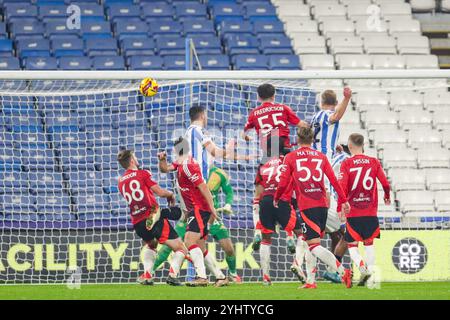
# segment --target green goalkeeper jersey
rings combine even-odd
[[[221,189],[225,195],[225,203],[231,205],[233,204],[233,190],[231,184],[230,186],[230,181],[229,177],[225,171],[215,166],[211,166],[209,170],[208,179],[207,184],[213,196],[214,205],[216,209],[221,207],[220,202],[219,196]]]

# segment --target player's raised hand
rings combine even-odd
[[[278,208],[278,201],[273,200],[275,201],[273,201],[273,206],[276,208]]]
[[[175,206],[176,202],[176,200],[174,195],[172,192],[171,196],[167,197],[168,205],[171,207]]]
[[[349,202],[346,202],[342,204],[342,211],[346,216],[350,211],[350,206]]]
[[[217,212],[223,212],[225,214],[229,214],[229,215],[233,214],[233,212],[232,208],[230,204],[225,204],[224,207],[220,208],[217,209]]]
[[[343,93],[344,97],[348,99],[351,98],[352,94],[352,90],[348,87],[345,87]]]
[[[159,152],[157,155],[157,156],[159,160],[159,161],[163,161],[167,159],[167,154],[164,150],[163,152]]]

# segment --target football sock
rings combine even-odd
[[[335,257],[330,251],[323,247],[319,244],[310,244],[309,249],[313,255],[337,272],[342,276],[344,274],[345,270],[342,265]]]
[[[309,284],[315,283],[315,279],[317,271],[317,258],[308,250],[306,250],[305,255],[307,278],[306,282]]]
[[[305,258],[305,254],[308,249],[306,242],[300,237],[297,238],[297,242],[295,258],[297,265],[301,268],[303,264]]]
[[[189,249],[190,256],[193,263],[198,277],[206,279],[206,271],[204,258],[202,250],[196,245],[192,245]]]
[[[171,262],[171,265],[169,275],[173,277],[177,277],[183,262],[185,258],[185,253],[181,250],[177,250],[179,251],[174,252]]]
[[[156,259],[152,268],[152,273],[153,273],[167,260],[169,256],[172,251],[168,246],[164,245],[163,245],[161,249],[159,250],[157,254]]]
[[[362,267],[365,267],[365,264],[360,254],[359,249],[357,245],[353,245],[349,244],[348,247],[349,252],[352,260],[355,264],[361,270]]]
[[[146,245],[145,245],[143,249],[143,260],[144,270],[149,273],[152,274],[152,270],[157,254],[155,250],[150,248]]]
[[[261,235],[261,231],[257,229],[256,229],[259,219],[259,199],[255,199],[253,200],[252,211],[252,215],[255,228],[255,235],[259,234],[260,235]]]
[[[209,253],[207,249],[203,254],[206,267],[211,273],[215,276],[216,280],[219,279],[223,279],[226,277],[218,267],[215,260],[210,253]]]
[[[366,259],[368,271],[372,273],[374,271],[375,263],[375,250],[374,245],[366,245],[365,247]]]
[[[233,274],[236,274],[236,255],[230,256],[227,255],[225,259],[228,266],[229,272]]]
[[[271,248],[271,244],[267,242],[263,241],[261,244],[260,253],[261,266],[263,273],[263,275],[270,275],[270,260]]]

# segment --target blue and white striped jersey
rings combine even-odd
[[[314,131],[314,137],[313,148],[321,152],[326,155],[329,161],[331,162],[336,152],[336,146],[338,142],[339,137],[340,129],[339,121],[333,123],[329,123],[329,117],[335,112],[331,110],[321,110],[315,114],[312,120],[311,125]]]
[[[335,176],[338,177],[340,172],[340,168],[343,161],[351,156],[344,152],[340,152],[342,153],[337,153],[335,157],[332,159],[331,163]],[[337,201],[337,195],[334,189],[330,186],[331,192],[331,194],[336,201]]]
[[[202,175],[205,182],[208,178],[209,167],[212,162],[212,157],[206,149],[205,144],[212,141],[211,137],[206,134],[205,129],[199,126],[195,125],[190,125],[185,134],[184,137],[189,143],[190,149],[190,155],[197,161],[200,166]]]

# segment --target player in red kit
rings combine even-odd
[[[361,278],[358,285],[363,286],[373,273],[375,262],[374,239],[380,237],[380,232],[379,223],[377,215],[378,203],[377,178],[380,182],[384,191],[384,203],[390,205],[390,186],[385,174],[378,159],[364,155],[364,136],[355,133],[350,135],[348,142],[348,146],[352,156],[344,161],[341,165],[339,178],[344,194],[348,197],[350,205],[350,211],[346,215],[347,220],[346,224],[345,241],[348,242],[348,248],[352,261],[359,267],[361,274]],[[363,243],[365,247],[366,259],[362,259],[358,247],[359,242]]]
[[[261,85],[257,88],[258,96],[261,105],[252,110],[245,125],[244,129],[243,138],[249,142],[250,138],[247,134],[248,131],[254,128],[260,140],[261,149],[265,150],[267,147],[267,138],[269,134],[273,137],[279,137],[282,144],[287,148],[292,147],[289,138],[290,131],[289,124],[297,127],[308,126],[306,122],[300,120],[290,107],[282,104],[275,103],[275,87],[271,84],[266,83]],[[253,204],[253,217],[254,225],[258,226],[259,216],[258,218],[259,206],[258,194],[255,193]],[[261,242],[261,230],[257,227],[255,231],[255,237],[253,246],[254,250],[258,250]]]
[[[326,225],[328,208],[326,191],[324,177],[328,178],[331,184],[338,194],[338,201],[341,205],[344,212],[348,212],[349,205],[340,185],[327,158],[322,153],[311,148],[314,137],[314,133],[312,129],[303,127],[298,129],[298,141],[300,148],[289,153],[285,158],[280,179],[280,183],[274,197],[274,205],[277,206],[279,201],[285,193],[291,192],[288,188],[292,180],[293,181],[302,221],[303,235],[309,247],[309,251],[315,256],[341,275],[343,283],[349,288],[352,284],[351,279],[352,275],[350,270],[344,268],[331,252],[325,248],[321,246],[320,241],[324,233]],[[305,288],[315,288],[316,286],[313,278],[312,281],[307,281]]]
[[[184,241],[189,250],[190,256],[198,277],[193,281],[185,284],[189,286],[206,286],[208,283],[205,266],[213,273],[216,279],[215,286],[223,286],[228,284],[228,279],[217,266],[214,259],[206,248],[206,240],[208,233],[208,226],[217,218],[212,195],[206,183],[203,179],[200,166],[189,154],[189,144],[187,140],[181,137],[175,141],[174,146],[176,157],[176,161],[168,165],[165,152],[159,154],[159,166],[162,172],[176,171],[177,180],[179,188],[187,213],[187,224],[185,237]]]
[[[188,251],[168,220],[168,215],[173,214],[181,214],[180,208],[160,209],[154,194],[160,197],[167,198],[169,204],[173,204],[174,200],[173,193],[162,188],[153,180],[150,172],[146,170],[140,170],[138,160],[132,150],[122,150],[118,155],[118,161],[122,167],[126,170],[119,180],[118,187],[121,194],[125,199],[130,208],[131,214],[131,222],[136,233],[146,244],[143,249],[143,260],[145,272],[140,277],[138,281],[142,284],[153,284],[151,272],[156,256],[156,251],[157,243],[165,244],[174,251],[167,283],[171,285],[182,285],[177,277],[182,264]]]
[[[272,234],[276,232],[276,225],[279,224],[283,230],[289,233],[295,233],[298,237],[297,247],[295,252],[300,253],[304,246],[304,242],[301,237],[300,218],[291,204],[293,190],[291,185],[286,193],[281,196],[278,208],[273,207],[273,201],[275,192],[280,181],[281,170],[284,157],[288,150],[280,143],[272,149],[271,137],[269,135],[267,149],[263,160],[258,170],[256,178],[256,188],[257,192],[260,196],[260,205],[259,216],[261,225],[262,237],[260,252],[261,267],[263,272],[263,282],[266,286],[271,284],[270,275],[270,262]],[[295,268],[294,272],[300,281],[304,282],[306,278],[301,269]]]

